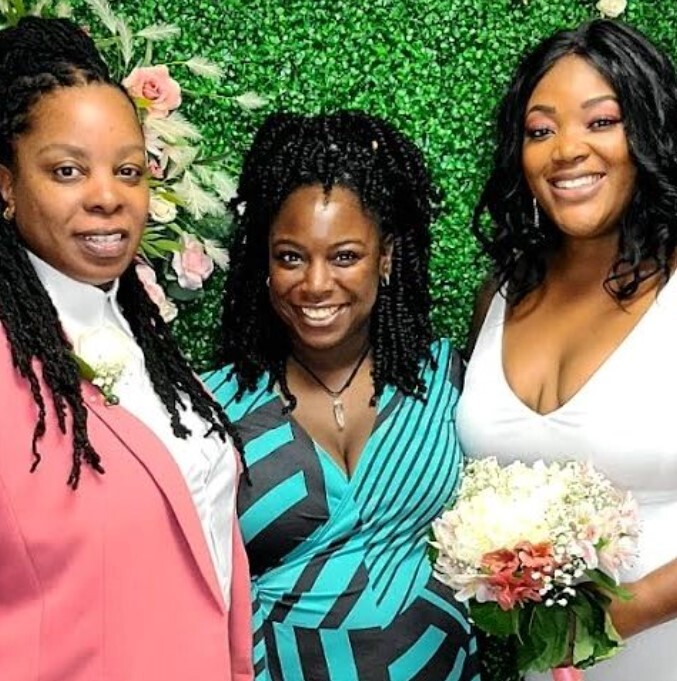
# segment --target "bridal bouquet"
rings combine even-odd
[[[616,653],[621,643],[606,611],[612,596],[628,597],[619,584],[619,570],[630,565],[636,554],[639,530],[638,511],[634,498],[614,488],[610,481],[588,464],[575,462],[546,464],[540,461],[530,466],[517,462],[502,468],[494,457],[469,462],[455,502],[432,524],[431,549],[436,577],[457,591],[456,599],[468,603],[470,615],[476,626],[492,635],[518,637],[518,664],[521,671],[545,671],[569,666],[569,672],[557,671],[554,678],[574,678],[572,666],[582,670]]]

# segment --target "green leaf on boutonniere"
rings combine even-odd
[[[83,359],[73,352],[70,352],[70,354],[77,366],[80,377],[90,382],[91,382],[95,379],[97,375],[95,370]]]
[[[199,299],[204,296],[204,289],[192,290],[183,288],[176,282],[170,282],[167,287],[167,292],[170,297],[176,300],[184,302],[191,302]]]

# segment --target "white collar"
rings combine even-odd
[[[109,290],[105,291],[94,285],[81,282],[69,277],[39,258],[27,249],[27,255],[35,270],[37,275],[50,297],[58,313],[62,323],[74,323],[82,327],[97,327],[102,325],[106,316],[110,317],[110,312],[126,331],[127,326],[116,299],[119,286],[119,279],[114,280]],[[108,307],[109,313],[105,315]]]

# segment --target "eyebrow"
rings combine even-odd
[[[65,143],[51,143],[41,148],[38,153],[43,154],[49,153],[55,151],[64,152],[79,158],[85,158],[88,154],[80,147]],[[135,152],[143,153],[145,156],[145,148],[139,144],[129,144],[120,148],[120,155],[123,156]]]
[[[292,246],[296,248],[303,249],[302,245],[292,239],[286,238],[273,239],[273,246]],[[339,248],[350,244],[365,246],[365,242],[359,239],[349,239],[330,244],[330,248]]]
[[[606,101],[612,101],[618,103],[618,100],[616,96],[612,94],[605,95],[602,95],[588,99],[581,104],[581,109],[587,109],[592,107],[599,103]],[[527,115],[533,112],[538,111],[548,114],[552,114],[556,113],[556,108],[552,106],[536,104],[527,111]]]

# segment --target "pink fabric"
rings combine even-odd
[[[561,667],[552,670],[553,680],[556,681],[583,681],[584,676],[582,671],[573,667]]]
[[[65,484],[71,467],[72,437],[59,431],[48,390],[42,386],[47,412],[47,433],[37,444],[43,460],[32,475],[31,439],[38,412],[26,383],[14,370],[4,334],[0,333],[0,630],[0,678],[4,681],[243,681],[252,680],[250,605],[248,567],[238,527],[234,527],[231,609],[227,613],[200,524],[187,487],[171,457],[151,431],[121,407],[105,407],[97,390],[83,383],[90,438],[101,457],[106,474],[100,476],[83,464],[79,490],[73,491]]]

